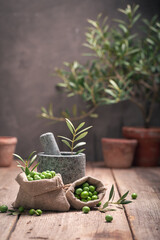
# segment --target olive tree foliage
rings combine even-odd
[[[63,69],[55,69],[56,74],[63,80],[57,85],[67,92],[67,97],[71,97],[78,94],[86,102],[88,107],[86,111],[81,112],[81,114],[77,116],[77,108],[74,104],[72,108],[72,114],[71,116],[67,110],[62,113],[62,117],[57,117],[53,115],[52,107],[51,103],[48,109],[42,107],[41,117],[56,121],[64,121],[65,116],[73,120],[81,119],[89,116],[92,117],[97,117],[96,110],[101,105],[116,103],[123,100],[128,99],[137,105],[140,109],[143,115],[144,121],[144,126],[148,127],[150,122],[155,102],[160,101],[160,23],[158,20],[158,16],[154,16],[151,20],[141,18],[141,15],[138,10],[139,6],[137,5],[132,7],[129,5],[124,9],[117,9],[123,14],[123,19],[114,19],[115,23],[110,26],[107,17],[103,18],[100,13],[95,21],[90,19],[87,21],[90,25],[86,34],[86,43],[83,44],[90,51],[83,55],[91,56],[91,60],[82,65],[77,61],[71,62],[73,63],[64,62],[65,68]]]

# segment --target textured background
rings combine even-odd
[[[125,7],[129,3],[139,3],[143,17],[151,17],[154,13],[159,13],[160,7],[160,0],[154,0],[150,1],[142,0],[137,1],[113,0],[31,0],[0,0],[0,102],[0,135],[8,135],[18,137],[17,153],[25,157],[33,150],[41,151],[39,136],[43,133],[49,131],[54,132],[55,136],[59,135],[66,135],[69,133],[65,126],[65,123],[58,123],[54,125],[48,125],[46,121],[36,117],[39,115],[41,106],[47,107],[50,102],[53,102],[55,114],[59,114],[66,107],[72,105],[73,101],[82,104],[78,98],[67,99],[65,94],[58,92],[55,85],[62,80],[52,76],[55,67],[62,67],[62,62],[77,60],[82,63],[86,62],[86,58],[82,54],[86,50],[82,45],[85,40],[85,32],[88,25],[87,18],[96,19],[96,16],[101,12],[103,16],[108,15],[110,19],[118,16],[116,9]],[[98,111],[100,117],[97,119],[86,119],[87,125],[94,125],[86,139],[88,143],[86,148],[87,160],[96,161],[102,160],[101,145],[100,141],[102,137],[122,137],[121,132],[121,127],[125,125],[130,125],[137,126],[143,123],[139,109],[134,105],[127,101],[113,105],[101,107]],[[152,125],[156,126],[160,126],[160,115],[159,106],[155,106],[155,109],[152,120]],[[57,140],[61,150],[64,150],[59,139]]]

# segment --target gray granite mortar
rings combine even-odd
[[[69,152],[61,152],[61,155],[48,155],[43,152],[42,152],[38,154],[38,160],[39,164],[37,168],[38,172],[41,172],[47,170],[53,170],[57,173],[59,173],[63,176],[62,177],[64,184],[72,183],[73,182],[85,176],[86,162],[86,157],[84,153],[79,153],[78,155],[72,154]]]

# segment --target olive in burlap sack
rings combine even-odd
[[[16,180],[20,186],[15,202],[12,204],[14,208],[19,208],[17,207],[22,206],[27,209],[32,209],[30,208],[45,210],[64,211],[68,211],[70,207],[69,201],[68,203],[65,193],[64,186],[64,185],[60,174],[55,174],[57,175],[53,178],[49,179],[44,179],[33,181],[28,181],[26,176],[25,173],[20,173],[16,178]]]
[[[97,204],[104,198],[106,191],[106,189],[101,181],[93,177],[89,176],[86,176],[72,183],[66,192],[66,196],[68,200],[72,207],[78,210],[82,209],[84,205],[85,206],[93,207]],[[87,182],[91,185],[94,185],[96,188],[97,193],[98,191],[98,197],[100,197],[96,200],[92,200],[87,202],[83,202],[79,200],[79,199],[74,196],[75,189],[76,187],[81,185],[86,182]]]

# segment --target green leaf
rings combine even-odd
[[[9,212],[14,212],[16,211],[12,209],[8,209]]]
[[[66,137],[62,136],[57,136],[59,137],[71,142],[72,142],[72,140]]]
[[[71,92],[73,93],[69,93],[67,96],[67,97],[71,97],[75,95],[75,93]]]
[[[46,109],[43,107],[41,107],[41,111],[46,114],[48,114]]]
[[[91,118],[98,118],[98,114],[94,113],[93,113],[89,115]]]
[[[77,150],[76,155],[83,152],[85,149],[82,149],[78,151]]]
[[[114,185],[112,185],[110,192],[108,201],[110,201],[113,195],[114,191]]]
[[[137,14],[139,15],[136,15],[132,22],[132,26],[133,25],[137,22],[141,15],[142,14]]]
[[[123,200],[122,199],[121,204],[128,204],[132,202],[133,201]]]
[[[77,144],[76,144],[73,149],[74,149],[78,147],[82,146],[86,144],[86,142],[81,142]]]
[[[85,125],[85,122],[81,122],[83,123],[80,123],[78,127],[76,128],[76,132],[80,129]]]
[[[32,163],[33,164],[37,157],[37,155],[36,155],[32,157],[28,166],[29,167],[31,167]]]
[[[35,171],[34,170],[40,163],[41,162],[38,163],[33,167],[31,171]]]
[[[96,28],[97,28],[98,25],[97,22],[90,19],[88,19],[88,22]]]
[[[77,105],[75,103],[72,108],[72,112],[74,117],[77,116]]]
[[[21,168],[24,173],[25,171],[25,170],[23,166],[19,165],[16,166]]]
[[[120,89],[116,82],[112,80],[109,80],[110,84],[114,87],[112,88],[116,89],[118,92]]]
[[[102,209],[103,209],[107,207],[108,207],[109,202],[108,201],[104,204]]]
[[[64,140],[61,141],[66,144],[70,149],[71,147],[68,141]]]
[[[124,198],[128,195],[129,191],[128,191],[116,202],[119,203],[124,199],[126,199]]]
[[[128,31],[128,30],[123,24],[119,24],[119,27],[124,31],[122,32],[127,33]]]
[[[19,215],[19,212],[15,212],[11,213],[11,214],[15,216]]]
[[[69,116],[69,115],[66,111],[62,111],[61,114],[64,118],[70,117]]]
[[[116,211],[116,209],[107,208],[105,209],[100,209],[102,208],[98,209],[100,212],[105,212],[103,213],[111,211]]]
[[[153,40],[149,38],[147,38],[146,41],[152,45],[154,45],[155,44]]]
[[[25,161],[22,159],[23,158],[18,155],[14,153],[13,155],[18,158],[25,164]]]
[[[25,170],[25,174],[28,175],[30,174],[30,171],[28,167],[26,167]]]
[[[89,132],[85,132],[81,134],[74,140],[77,141],[85,137],[88,133]]]
[[[17,163],[23,167],[20,162],[16,160]]]
[[[112,91],[114,90],[108,89],[103,90],[108,94],[115,98],[118,96]]]
[[[66,88],[67,86],[67,84],[65,83],[58,83],[57,86]]]
[[[141,51],[139,50],[141,49],[135,49],[128,51],[126,55],[129,55],[134,54]]]
[[[29,155],[28,159],[28,161],[35,152],[36,154],[36,151],[34,151]]]
[[[90,126],[86,128],[77,133],[77,135],[81,134],[82,132],[86,131],[92,127],[93,126]]]
[[[75,132],[75,129],[72,123],[69,119],[66,118],[65,121],[66,119],[66,123],[68,127],[72,134]]]
[[[49,105],[49,107],[48,112],[50,116],[53,116],[53,107],[51,102]]]

